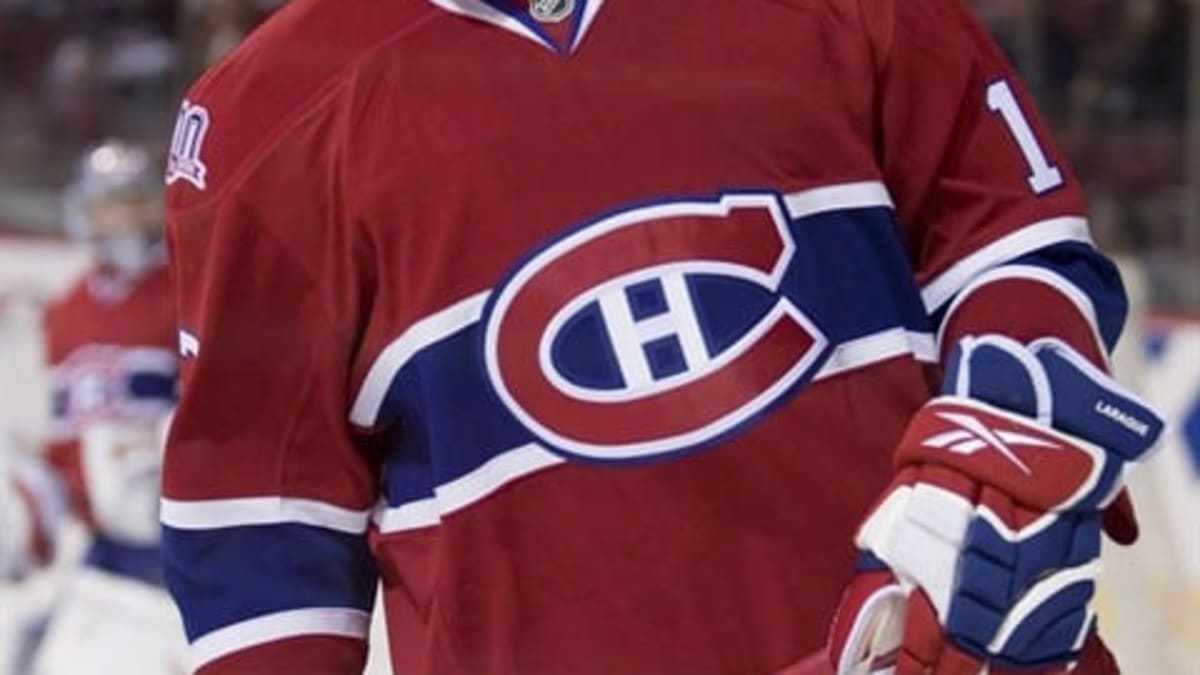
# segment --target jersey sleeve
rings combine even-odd
[[[877,144],[886,181],[893,195],[924,303],[943,355],[965,334],[996,332],[1024,340],[1050,335],[1060,337],[1102,365],[1119,336],[1126,312],[1125,295],[1115,266],[1092,245],[1080,185],[1045,131],[1028,96],[1009,64],[960,0],[889,0],[861,3],[872,40],[877,76]]]
[[[361,673],[377,577],[366,539],[370,510],[377,500],[378,472],[365,440],[352,434],[346,421],[348,371],[360,330],[358,315],[367,302],[370,266],[342,209],[342,195],[328,143],[328,119],[316,112],[288,125],[285,142],[261,144],[253,156],[239,155],[239,175],[223,174],[220,156],[199,155],[211,171],[205,190],[181,180],[168,193],[168,237],[180,321],[181,393],[166,451],[161,515],[167,584],[182,613],[196,671],[202,674],[308,672]],[[236,117],[212,115],[209,134],[221,134],[221,124],[236,126]],[[202,97],[187,104],[193,111],[203,104]]]

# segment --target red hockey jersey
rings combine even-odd
[[[358,672],[378,572],[396,673],[491,673],[773,673],[821,646],[830,614],[851,569],[853,527],[890,475],[890,454],[911,413],[928,398],[940,349],[967,332],[1000,331],[1022,338],[1056,333],[1099,360],[1120,332],[1125,302],[1113,267],[1091,247],[1078,185],[1045,135],[1010,70],[958,0],[566,0],[520,4],[501,0],[294,0],[192,89],[181,111],[168,176],[169,228],[184,347],[182,395],[168,449],[163,509],[168,575],[202,673]]]
[[[163,265],[133,284],[119,282],[99,274],[89,274],[76,283],[68,293],[48,307],[44,321],[44,339],[51,386],[52,410],[49,449],[57,464],[75,466],[80,429],[91,421],[125,420],[135,422],[154,423],[171,409],[175,398],[177,370],[175,317],[167,267]]]
[[[52,415],[46,456],[61,477],[76,513],[87,521],[91,517],[79,447],[80,432],[88,423],[117,421],[154,425],[175,406],[178,371],[176,323],[168,269],[164,263],[135,282],[119,281],[97,272],[86,275],[65,295],[48,308],[44,322],[45,347],[51,387]],[[156,547],[124,545],[97,533],[88,561],[110,571],[156,582],[161,579],[161,564]]]

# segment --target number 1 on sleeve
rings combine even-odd
[[[1063,184],[1063,177],[1060,169],[1050,163],[1036,136],[1009,83],[1003,79],[991,84],[987,90],[987,103],[989,110],[1000,115],[1008,127],[1010,132],[1020,149],[1031,171],[1028,177],[1028,184],[1035,193],[1040,195]]]

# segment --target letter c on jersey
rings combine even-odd
[[[827,350],[828,340],[781,290],[795,245],[779,198],[771,194],[733,194],[712,202],[678,201],[628,210],[589,224],[538,251],[502,284],[485,311],[485,359],[492,388],[515,417],[548,446],[566,454],[595,460],[633,460],[692,450],[734,432],[797,388],[814,371]]]

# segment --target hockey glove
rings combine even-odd
[[[1156,413],[1064,343],[1051,338],[1026,346],[1000,335],[963,339],[950,359],[941,397],[932,400],[915,415],[896,453],[897,475],[861,527],[855,542],[863,553],[859,573],[844,596],[831,636],[831,656],[840,675],[890,672],[977,675],[986,664],[990,672],[1068,672],[1095,628],[1091,603],[1098,571],[1102,510],[1115,498],[1129,471],[1146,457],[1162,432],[1163,422]]]

